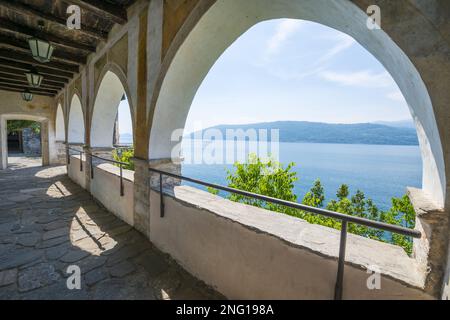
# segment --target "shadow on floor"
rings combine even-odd
[[[57,167],[25,167],[0,171],[0,299],[215,299],[223,297],[190,275],[169,257],[158,250],[141,234],[98,205],[87,192],[69,179],[64,166]],[[68,290],[67,283],[69,266],[78,266],[81,272],[81,290]]]

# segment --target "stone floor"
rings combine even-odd
[[[40,158],[28,158],[17,157],[9,159],[10,169],[0,172],[0,299],[213,299],[222,297],[186,272],[169,257],[159,251],[143,236],[94,202],[87,192],[75,184],[67,177],[65,167],[40,167]],[[81,273],[81,289],[68,290],[67,281],[73,279],[66,269],[73,265],[78,266]]]

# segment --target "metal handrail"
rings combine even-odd
[[[109,159],[94,155],[95,154],[85,152],[85,151],[72,148],[68,146],[67,145],[68,155],[68,164],[70,164],[70,156],[69,152],[70,150],[74,151],[79,152],[80,156],[80,171],[84,170],[83,169],[82,160],[82,156],[83,154],[90,155],[89,159],[91,172],[91,179],[94,179],[94,166],[92,160],[92,158],[96,158],[100,160],[108,162],[119,165],[120,171],[120,196],[124,196],[124,192],[123,173],[123,166],[128,165],[127,163]]]
[[[422,235],[420,231],[406,228],[401,226],[393,225],[360,217],[348,215],[320,208],[313,207],[297,203],[275,198],[237,189],[207,182],[160,170],[149,167],[149,171],[159,174],[160,209],[160,216],[164,218],[164,197],[162,176],[166,176],[181,180],[188,181],[197,184],[223,191],[248,197],[300,210],[333,218],[342,221],[342,226],[340,236],[340,241],[337,276],[334,297],[337,301],[342,299],[344,269],[348,223],[353,223],[381,230],[415,238],[421,238]]]
[[[79,153],[80,157],[80,172],[83,171],[82,157],[83,153],[86,153],[82,150],[80,150],[72,148],[68,145],[67,146],[67,163],[70,164],[70,152],[71,150],[76,152]]]
[[[94,158],[108,162],[119,165],[120,171],[120,196],[124,196],[124,192],[123,175],[123,166],[128,164],[126,163],[97,156],[91,153],[90,156],[91,178],[94,179],[94,167],[92,162],[92,158]]]

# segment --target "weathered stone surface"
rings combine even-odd
[[[24,270],[19,273],[18,281],[19,291],[23,292],[28,291],[45,286],[49,285],[57,281],[60,277],[53,266],[49,264],[45,263],[40,264],[35,266]]]
[[[60,260],[63,262],[72,263],[76,262],[90,255],[89,254],[89,253],[85,251],[79,250],[73,250],[71,251],[70,251],[63,256],[62,256]]]
[[[110,272],[111,276],[116,277],[122,277],[133,272],[135,270],[135,266],[131,263],[127,261],[123,261],[123,262],[117,264],[110,268]]]
[[[73,299],[154,299],[155,281],[166,274],[165,269],[169,266],[173,269],[172,263],[167,262],[166,256],[157,252],[144,236],[96,204],[89,194],[73,183],[64,174],[65,167],[51,167],[43,169],[37,166],[33,171],[24,171],[23,176],[19,169],[14,172],[15,178],[11,178],[9,170],[2,172],[2,176],[8,177],[8,190],[0,189],[0,299],[50,299],[54,300]],[[76,265],[80,267],[82,275],[81,290],[69,290],[66,285],[68,265]],[[185,283],[187,295],[204,292],[196,280],[187,280],[181,276],[182,272],[172,272],[175,283]],[[8,201],[2,201],[4,193],[14,193],[18,190],[24,190],[23,194],[32,196],[24,203],[16,203],[8,208]],[[59,189],[64,190],[62,195]],[[168,281],[165,277],[163,283]]]
[[[28,247],[32,247],[35,246],[40,239],[41,237],[41,235],[34,233],[30,233],[32,234],[27,234],[19,236],[17,240],[17,244]]]
[[[2,287],[7,286],[16,282],[17,276],[17,269],[9,269],[11,270],[0,271],[0,287]]]
[[[66,281],[60,280],[53,284],[45,287],[39,288],[25,293],[19,298],[26,300],[86,300],[92,298],[88,291],[82,286],[81,290],[75,289],[71,290],[67,288]]]
[[[137,256],[138,254],[146,249],[146,244],[144,243],[139,243],[141,244],[130,245],[124,246],[126,247],[121,248],[116,252],[111,255],[108,259],[107,266],[112,266],[115,264],[127,259]]]
[[[52,247],[46,250],[45,254],[46,254],[47,259],[51,260],[55,260],[60,258],[64,255],[67,254],[70,249],[70,244],[66,243],[66,244],[59,245],[55,247]]]
[[[137,263],[138,263],[144,267],[151,277],[155,277],[168,270],[168,264],[166,260],[159,254],[158,254],[154,251],[147,251],[137,258]]]
[[[29,249],[19,249],[14,251],[7,254],[0,258],[0,270],[18,267],[39,259],[42,256],[43,252],[39,250]]]
[[[104,269],[96,269],[86,273],[85,277],[84,275],[84,280],[86,284],[86,285],[91,286],[102,280],[106,279],[108,276],[108,272]]]
[[[61,228],[45,232],[42,237],[44,241],[47,240],[64,236],[67,236],[68,238],[69,232],[69,228],[65,227]]]
[[[85,258],[77,263],[77,264],[80,268],[82,274],[88,273],[89,272],[104,265],[107,259],[106,257],[100,256],[90,256],[86,258]]]
[[[140,282],[136,281],[131,281],[128,279],[123,278],[119,279],[115,278],[102,281],[95,286],[93,299],[104,300],[153,300],[155,299],[152,288],[144,281]]]

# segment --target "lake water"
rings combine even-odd
[[[407,186],[420,188],[422,181],[422,162],[419,147],[415,146],[358,145],[340,144],[286,143],[280,143],[279,152],[280,160],[284,165],[292,161],[297,165],[293,168],[299,178],[295,186],[295,191],[300,201],[316,179],[320,178],[326,192],[326,202],[335,198],[336,191],[341,184],[348,184],[352,193],[359,188],[382,209],[387,210],[390,206],[390,199],[395,196],[399,197],[405,194]],[[185,164],[181,168],[183,175],[219,184],[226,185],[226,169],[232,169],[232,165],[211,165]]]

